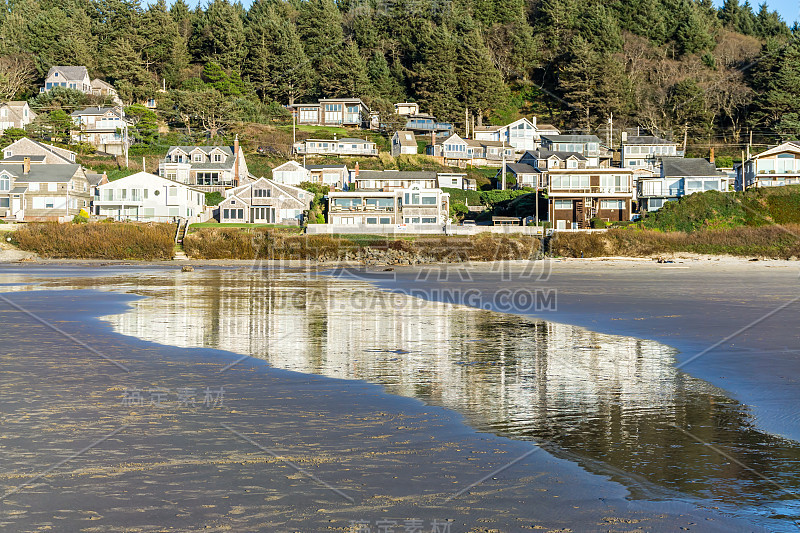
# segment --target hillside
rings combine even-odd
[[[735,146],[752,127],[756,143],[799,134],[800,46],[787,25],[764,5],[755,13],[749,3],[727,0],[719,10],[706,0],[618,0],[609,4],[598,0],[403,0],[386,3],[322,0],[259,0],[245,4],[214,0],[191,9],[185,0],[144,3],[139,0],[31,1],[8,2],[0,17],[0,92],[7,98],[28,98],[39,115],[34,129],[62,135],[70,111],[86,102],[62,86],[56,95],[37,91],[51,65],[86,65],[91,76],[112,82],[127,105],[157,99],[159,117],[189,136],[213,137],[245,123],[286,124],[291,122],[284,105],[323,97],[359,96],[395,127],[401,123],[391,117],[394,101],[418,101],[423,109],[463,129],[466,122],[500,123],[527,114],[555,124],[563,130],[590,129],[605,137],[607,118],[613,112],[615,132],[638,125],[688,143],[699,154],[715,144]],[[152,144],[160,134],[141,105],[133,110],[137,124],[133,137],[137,144]],[[287,135],[273,138],[284,150]]]

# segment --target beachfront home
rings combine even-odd
[[[426,148],[428,155],[438,158],[443,165],[464,168],[468,166],[502,166],[503,161],[515,161],[514,147],[499,141],[464,139],[454,133],[453,135]]]
[[[139,172],[132,175],[113,181],[99,184],[97,188],[99,193],[94,202],[94,214],[102,218],[110,218],[116,220],[130,220],[150,222],[174,222],[182,218],[187,219],[189,223],[204,221],[205,205],[205,194],[202,190],[146,172]]]
[[[608,222],[623,221],[630,220],[632,211],[633,191],[632,183],[633,171],[629,169],[603,167],[582,169],[550,169],[540,177],[540,186],[548,192],[549,218],[555,229],[581,229],[590,227],[590,221],[595,218]]]
[[[621,146],[621,166],[626,168],[639,169],[644,169],[657,172],[661,164],[661,160],[666,157],[683,157],[683,152],[678,150],[678,143],[654,136],[646,135],[628,135],[627,132],[623,132]]]
[[[352,138],[346,138],[338,139],[335,133],[333,139],[306,139],[293,145],[294,153],[301,155],[321,155],[344,156],[378,156],[378,150],[375,143],[366,139]]]
[[[391,138],[391,153],[394,158],[400,155],[410,155],[417,154],[418,148],[416,137],[412,131],[396,131]]]
[[[742,190],[754,187],[764,187],[800,184],[800,141],[789,141],[747,158],[743,165],[737,166],[736,185],[736,190]]]
[[[159,162],[158,175],[167,179],[198,188],[206,192],[220,192],[250,181],[247,165],[243,152],[240,148],[237,135],[232,146],[174,146],[170,147],[164,159]]]
[[[304,211],[309,210],[315,194],[289,185],[279,183],[262,177],[247,184],[225,191],[226,198],[219,204],[219,223],[252,223],[298,225],[303,221]]]
[[[295,113],[299,125],[355,127],[365,129],[370,128],[370,110],[360,98],[320,98],[317,103],[301,104],[295,104],[288,107]]]
[[[101,152],[113,155],[124,155],[128,147],[128,125],[121,107],[89,107],[84,109],[74,111],[71,115],[73,125],[72,137],[75,142],[85,142],[95,147]]]
[[[638,198],[640,211],[655,211],[661,208],[665,203],[693,193],[713,190],[724,191],[729,189],[730,177],[726,174],[718,171],[714,164],[703,158],[675,158],[662,158],[661,172],[658,177],[646,178],[640,176],[638,184]]]
[[[28,157],[32,164],[74,164],[76,160],[76,153],[66,149],[47,144],[24,137],[3,148],[3,158],[2,163],[13,163],[20,164],[23,162],[23,158]]]
[[[89,210],[91,198],[88,181],[84,170],[79,164],[31,164],[30,158],[24,157],[21,163],[0,163],[0,217],[8,221],[24,222],[47,221],[55,221],[62,222],[69,221],[83,209]]]
[[[410,188],[404,188],[381,191],[373,190],[360,190],[330,193],[328,197],[328,214],[327,223],[337,225],[428,225],[443,225],[449,221],[449,194],[437,188],[422,188],[414,186]]]
[[[27,101],[9,101],[0,104],[0,135],[8,128],[16,128],[23,129],[35,119],[37,114],[30,109]]]

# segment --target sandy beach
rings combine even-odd
[[[9,530],[163,531],[204,529],[212,531],[355,531],[360,522],[368,525],[419,523],[427,530],[440,521],[455,531],[771,531],[770,521],[733,516],[725,507],[664,491],[631,501],[630,490],[607,474],[591,473],[577,461],[532,444],[474,430],[459,413],[388,393],[379,385],[279,370],[251,357],[221,372],[242,356],[238,353],[200,348],[181,348],[121,335],[99,316],[126,315],[134,297],[95,289],[112,289],[122,278],[175,276],[181,264],[129,265],[109,263],[101,267],[50,262],[40,265],[9,265],[0,270],[4,282],[49,281],[39,290],[5,293],[0,311],[4,405],[0,481],[4,495],[0,525]],[[505,272],[492,265],[470,265],[468,278],[454,265],[440,267],[455,277],[424,268],[373,268],[364,277],[390,290],[443,287],[479,289],[480,305],[494,301],[501,290],[523,274],[527,287],[557,288],[557,309],[536,314],[544,319],[584,325],[593,330],[652,338],[681,349],[681,358],[737,330],[741,302],[758,287],[772,298],[773,308],[789,300],[793,263],[692,264],[688,274],[683,264],[619,261],[553,263],[547,279],[532,279],[520,264]],[[734,352],[738,359],[726,362],[724,378],[703,377],[753,407],[758,425],[770,423],[789,436],[796,420],[786,409],[796,396],[765,368],[744,370],[745,353]],[[684,368],[693,375],[720,366],[720,354],[732,351],[709,351]],[[751,351],[758,338],[776,338],[792,347],[792,337],[770,330],[748,338]],[[179,402],[178,391],[189,387],[196,392],[193,405]],[[732,284],[753,278],[748,294],[737,296]],[[682,330],[654,334],[666,323],[679,320]],[[642,294],[655,276],[665,290]],[[69,291],[57,291],[59,280],[78,279]],[[144,393],[140,403],[123,400],[133,389]],[[33,313],[62,331],[53,331],[19,309]],[[745,309],[753,321],[769,305]],[[774,328],[780,310],[758,324]],[[784,374],[791,377],[792,359],[781,357]],[[718,312],[703,326],[704,312],[713,306]],[[223,266],[194,263],[200,273]],[[213,391],[225,389],[224,401],[214,402]],[[682,315],[676,311],[682,299],[688,304]],[[776,394],[756,394],[764,386]],[[140,289],[152,299],[164,296]],[[531,310],[501,309],[526,315]],[[213,392],[206,406],[205,388]]]

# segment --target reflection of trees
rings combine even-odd
[[[599,334],[571,326],[410,299],[395,307],[399,296],[363,290],[361,285],[340,280],[329,281],[267,278],[253,272],[211,271],[190,277],[164,278],[156,291],[149,285],[136,290],[160,295],[137,302],[135,311],[109,318],[120,332],[167,344],[220,348],[264,358],[274,367],[344,379],[361,379],[382,384],[393,394],[409,396],[462,412],[476,428],[519,439],[546,440],[569,452],[683,491],[740,502],[746,489],[755,494],[778,494],[777,488],[673,427],[689,428],[699,439],[717,444],[746,465],[789,486],[797,486],[796,473],[785,465],[799,457],[797,447],[751,429],[747,411],[708,384],[676,371],[671,350],[652,341]]]

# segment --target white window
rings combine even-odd
[[[214,162],[221,162],[222,160],[222,155],[218,153],[217,153],[215,154],[214,155]]]
[[[58,187],[58,184],[53,182],[49,182],[47,185],[47,190],[50,191],[57,191]]]
[[[625,200],[601,200],[601,209],[620,210],[625,210]]]
[[[28,190],[32,192],[36,192],[40,190],[39,187],[39,183],[37,182],[31,182],[30,184],[29,182]]]
[[[567,209],[571,210],[573,205],[573,204],[572,200],[554,200],[554,208],[557,209]]]
[[[203,160],[203,155],[201,154],[194,154],[194,161],[197,162],[202,162]]]

